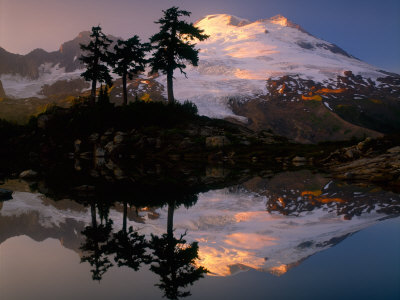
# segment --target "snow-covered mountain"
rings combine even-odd
[[[218,107],[218,99],[210,106],[211,99],[232,97],[247,98],[270,93],[265,83],[267,79],[279,78],[286,75],[295,76],[326,84],[336,80],[337,76],[349,70],[358,75],[374,80],[387,76],[376,68],[353,57],[335,45],[314,37],[282,16],[278,16],[268,19],[251,22],[247,20],[224,14],[206,16],[195,24],[211,37],[205,41],[197,44],[201,50],[199,68],[189,67],[187,80],[183,75],[176,74],[175,91],[177,99],[196,99],[196,103],[205,114],[220,117],[227,114],[226,107],[223,103]],[[162,77],[164,85],[166,79]]]
[[[6,95],[13,98],[17,98],[40,97],[44,98],[49,95],[44,88],[59,83],[64,83],[72,93],[76,92],[69,83],[74,82],[79,89],[78,93],[82,92],[82,85],[80,75],[83,71],[81,62],[77,59],[81,56],[82,52],[80,48],[80,44],[87,44],[90,40],[90,31],[82,31],[72,40],[63,43],[57,51],[49,52],[42,49],[36,49],[25,55],[12,54],[0,47],[0,76]],[[117,41],[117,37],[109,35],[110,40]],[[62,88],[61,84],[57,86]]]
[[[200,114],[220,118],[231,117],[248,124],[253,129],[271,129],[278,133],[300,141],[318,141],[332,135],[332,139],[343,139],[347,131],[348,137],[360,135],[360,128],[350,128],[346,122],[381,132],[391,132],[400,129],[398,119],[393,112],[398,109],[400,94],[400,76],[380,69],[359,60],[337,46],[314,36],[281,15],[253,22],[226,14],[207,15],[194,24],[210,36],[206,41],[196,43],[199,50],[199,66],[186,68],[187,77],[177,71],[175,75],[174,88],[175,96],[179,101],[191,100],[198,106]],[[62,45],[59,51],[48,53],[42,50],[35,50],[25,56],[13,55],[0,48],[0,77],[6,94],[11,98],[55,96],[60,85],[55,86],[55,82],[69,83],[68,89],[80,93],[83,89],[81,83],[71,81],[78,78],[82,67],[77,59],[80,54],[79,43],[87,43],[89,32],[82,32],[77,38]],[[327,113],[332,117],[328,124],[301,124],[299,131],[309,132],[315,125],[327,130],[322,138],[313,138],[314,133],[304,136],[291,134],[298,124],[274,108],[277,101],[280,105],[285,102],[289,102],[295,111],[308,111],[322,119],[322,115]],[[143,74],[131,82],[129,99],[133,100],[136,94],[149,93],[154,100],[166,95],[166,76],[150,76]],[[315,112],[304,103],[311,100],[320,102],[326,111]],[[120,84],[118,80],[111,96],[117,103],[121,97]],[[271,116],[264,113],[270,111],[279,118],[271,120]],[[362,134],[374,136],[374,133],[363,130]],[[291,128],[290,132],[285,131],[284,127]],[[309,119],[306,115],[301,119]]]

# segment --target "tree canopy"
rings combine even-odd
[[[164,16],[154,23],[160,24],[160,31],[151,37],[150,41],[155,51],[150,61],[152,72],[156,72],[160,71],[167,76],[168,103],[174,102],[173,87],[173,73],[175,69],[179,69],[186,76],[185,70],[187,62],[194,66],[198,66],[198,51],[195,47],[195,43],[192,42],[196,39],[202,41],[209,37],[200,29],[194,26],[193,23],[188,23],[180,18],[191,16],[189,11],[181,10],[177,7],[172,7],[162,12],[164,13]]]
[[[127,103],[127,91],[126,82],[127,78],[132,79],[134,75],[138,74],[140,72],[144,72],[147,60],[145,58],[146,53],[149,49],[149,44],[141,44],[139,37],[136,35],[126,40],[118,40],[117,44],[114,47],[115,53],[112,55],[113,59],[113,72],[117,74],[122,77],[123,85],[123,104],[126,105]]]
[[[87,81],[92,81],[90,101],[93,105],[95,101],[96,91],[96,86],[97,82],[105,82],[107,85],[112,86],[112,79],[109,73],[107,65],[110,61],[109,57],[108,48],[112,42],[102,31],[100,26],[95,26],[97,27],[92,27],[92,31],[90,36],[91,40],[87,45],[82,44],[80,45],[81,49],[86,54],[81,55],[80,59],[86,67],[86,71],[80,75]]]

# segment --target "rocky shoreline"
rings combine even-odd
[[[190,105],[185,107],[180,105],[170,107],[162,104],[137,104],[126,108],[77,106],[68,109],[56,107],[40,115],[26,127],[17,128],[4,126],[3,139],[8,146],[0,148],[0,156],[4,162],[2,174],[18,173],[27,169],[34,169],[45,161],[55,164],[62,159],[68,158],[91,161],[101,171],[111,165],[114,173],[119,174],[121,165],[129,165],[131,160],[138,164],[145,163],[167,165],[169,169],[184,164],[224,166],[228,168],[265,170],[271,167],[283,170],[305,166],[329,173],[332,177],[344,180],[368,182],[400,188],[400,138],[394,135],[375,138],[368,138],[360,142],[355,141],[322,143],[318,144],[299,144],[266,130],[254,131],[244,126],[226,121],[201,117],[190,111]],[[176,114],[180,114],[181,118],[177,118]]]
[[[383,138],[374,140],[369,137],[363,141],[353,146],[339,149],[333,152],[326,158],[320,162],[325,169],[335,178],[344,180],[369,182],[377,184],[384,184],[400,190],[400,147],[393,142]]]

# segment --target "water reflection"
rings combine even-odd
[[[88,262],[92,267],[91,271],[93,280],[97,280],[100,281],[105,272],[114,265],[110,261],[108,255],[112,252],[110,239],[112,230],[112,221],[108,218],[109,207],[102,205],[98,205],[92,200],[90,204],[91,220],[91,225],[85,227],[81,234],[85,237],[85,241],[79,249],[83,251],[83,255],[80,262]],[[97,222],[96,207],[97,206],[100,218],[100,223]]]
[[[199,248],[197,242],[187,243],[184,238],[185,234],[181,234],[178,238],[174,236],[173,225],[174,210],[182,204],[188,207],[196,202],[198,196],[190,194],[183,197],[180,201],[172,200],[168,201],[167,232],[159,236],[152,233],[149,238],[131,226],[127,229],[128,217],[128,201],[123,201],[122,229],[118,231],[112,227],[114,222],[110,219],[109,213],[112,203],[90,200],[90,206],[91,224],[85,227],[82,233],[84,241],[79,248],[82,252],[81,262],[91,264],[92,279],[100,281],[109,268],[115,265],[110,260],[112,256],[118,267],[126,266],[138,272],[142,264],[150,264],[150,270],[159,276],[159,283],[155,284],[163,291],[163,295],[169,299],[177,299],[190,296],[190,291],[184,289],[189,285],[202,278],[207,271],[204,267],[196,265]]]
[[[189,287],[205,275],[228,276],[244,270],[254,269],[281,276],[313,254],[333,246],[352,234],[390,216],[397,216],[400,212],[400,198],[398,194],[370,186],[351,185],[334,181],[321,174],[306,170],[281,172],[267,175],[223,171],[224,176],[216,176],[211,172],[201,172],[192,169],[174,170],[173,176],[156,167],[152,173],[139,171],[135,177],[126,173],[118,179],[106,180],[107,173],[100,177],[91,170],[90,176],[83,174],[85,168],[81,166],[79,172],[63,170],[64,184],[60,185],[60,172],[46,174],[35,182],[27,184],[16,179],[6,181],[2,188],[14,189],[13,200],[3,202],[0,211],[0,244],[12,236],[27,235],[38,241],[51,237],[60,240],[65,247],[72,249],[80,255],[82,263],[90,265],[92,280],[101,281],[109,270],[122,267],[140,271],[144,266],[159,277],[155,284],[168,299],[177,299],[191,295]]]

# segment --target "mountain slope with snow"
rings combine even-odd
[[[267,94],[266,79],[277,78],[288,75],[295,76],[327,84],[346,71],[350,70],[357,75],[375,80],[386,75],[374,67],[351,56],[337,46],[317,38],[308,33],[282,16],[278,16],[268,19],[253,22],[224,14],[210,15],[196,22],[197,26],[210,36],[207,40],[196,44],[200,48],[199,67],[187,67],[188,78],[181,74],[176,74],[174,89],[177,98],[194,100],[203,114],[218,117],[226,116],[226,98],[237,98],[246,99]],[[166,80],[164,76],[160,80],[165,85]]]
[[[301,142],[316,142],[324,140],[341,140],[365,135],[375,136],[400,130],[400,122],[398,116],[400,109],[400,75],[387,72],[359,60],[333,44],[313,36],[281,15],[253,22],[226,14],[207,15],[195,23],[210,38],[196,44],[200,50],[198,67],[188,66],[186,70],[187,77],[176,69],[174,84],[175,98],[179,101],[190,100],[196,104],[200,114],[218,118],[233,118],[246,124],[254,130],[270,129],[277,133]],[[82,71],[82,66],[77,58],[82,54],[78,44],[88,42],[90,32],[82,32],[77,38],[62,45],[59,51],[48,53],[42,50],[36,50],[25,56],[13,55],[0,48],[0,78],[7,96],[17,98],[57,96],[52,92],[50,96],[45,90],[56,91],[62,81],[73,86],[73,91],[82,91],[82,82],[73,83]],[[133,101],[137,95],[149,94],[151,99],[166,98],[166,75],[142,74],[128,84],[129,90],[128,101]],[[120,103],[122,88],[117,84],[111,95],[113,102]],[[274,107],[288,101],[290,109],[282,112]],[[322,102],[317,111],[304,102]],[[316,119],[331,121],[304,124],[304,120]],[[292,114],[292,110],[309,113],[299,118]],[[315,128],[321,128],[322,133],[315,132]],[[364,127],[376,132],[365,131]],[[289,111],[292,117],[286,116]]]

